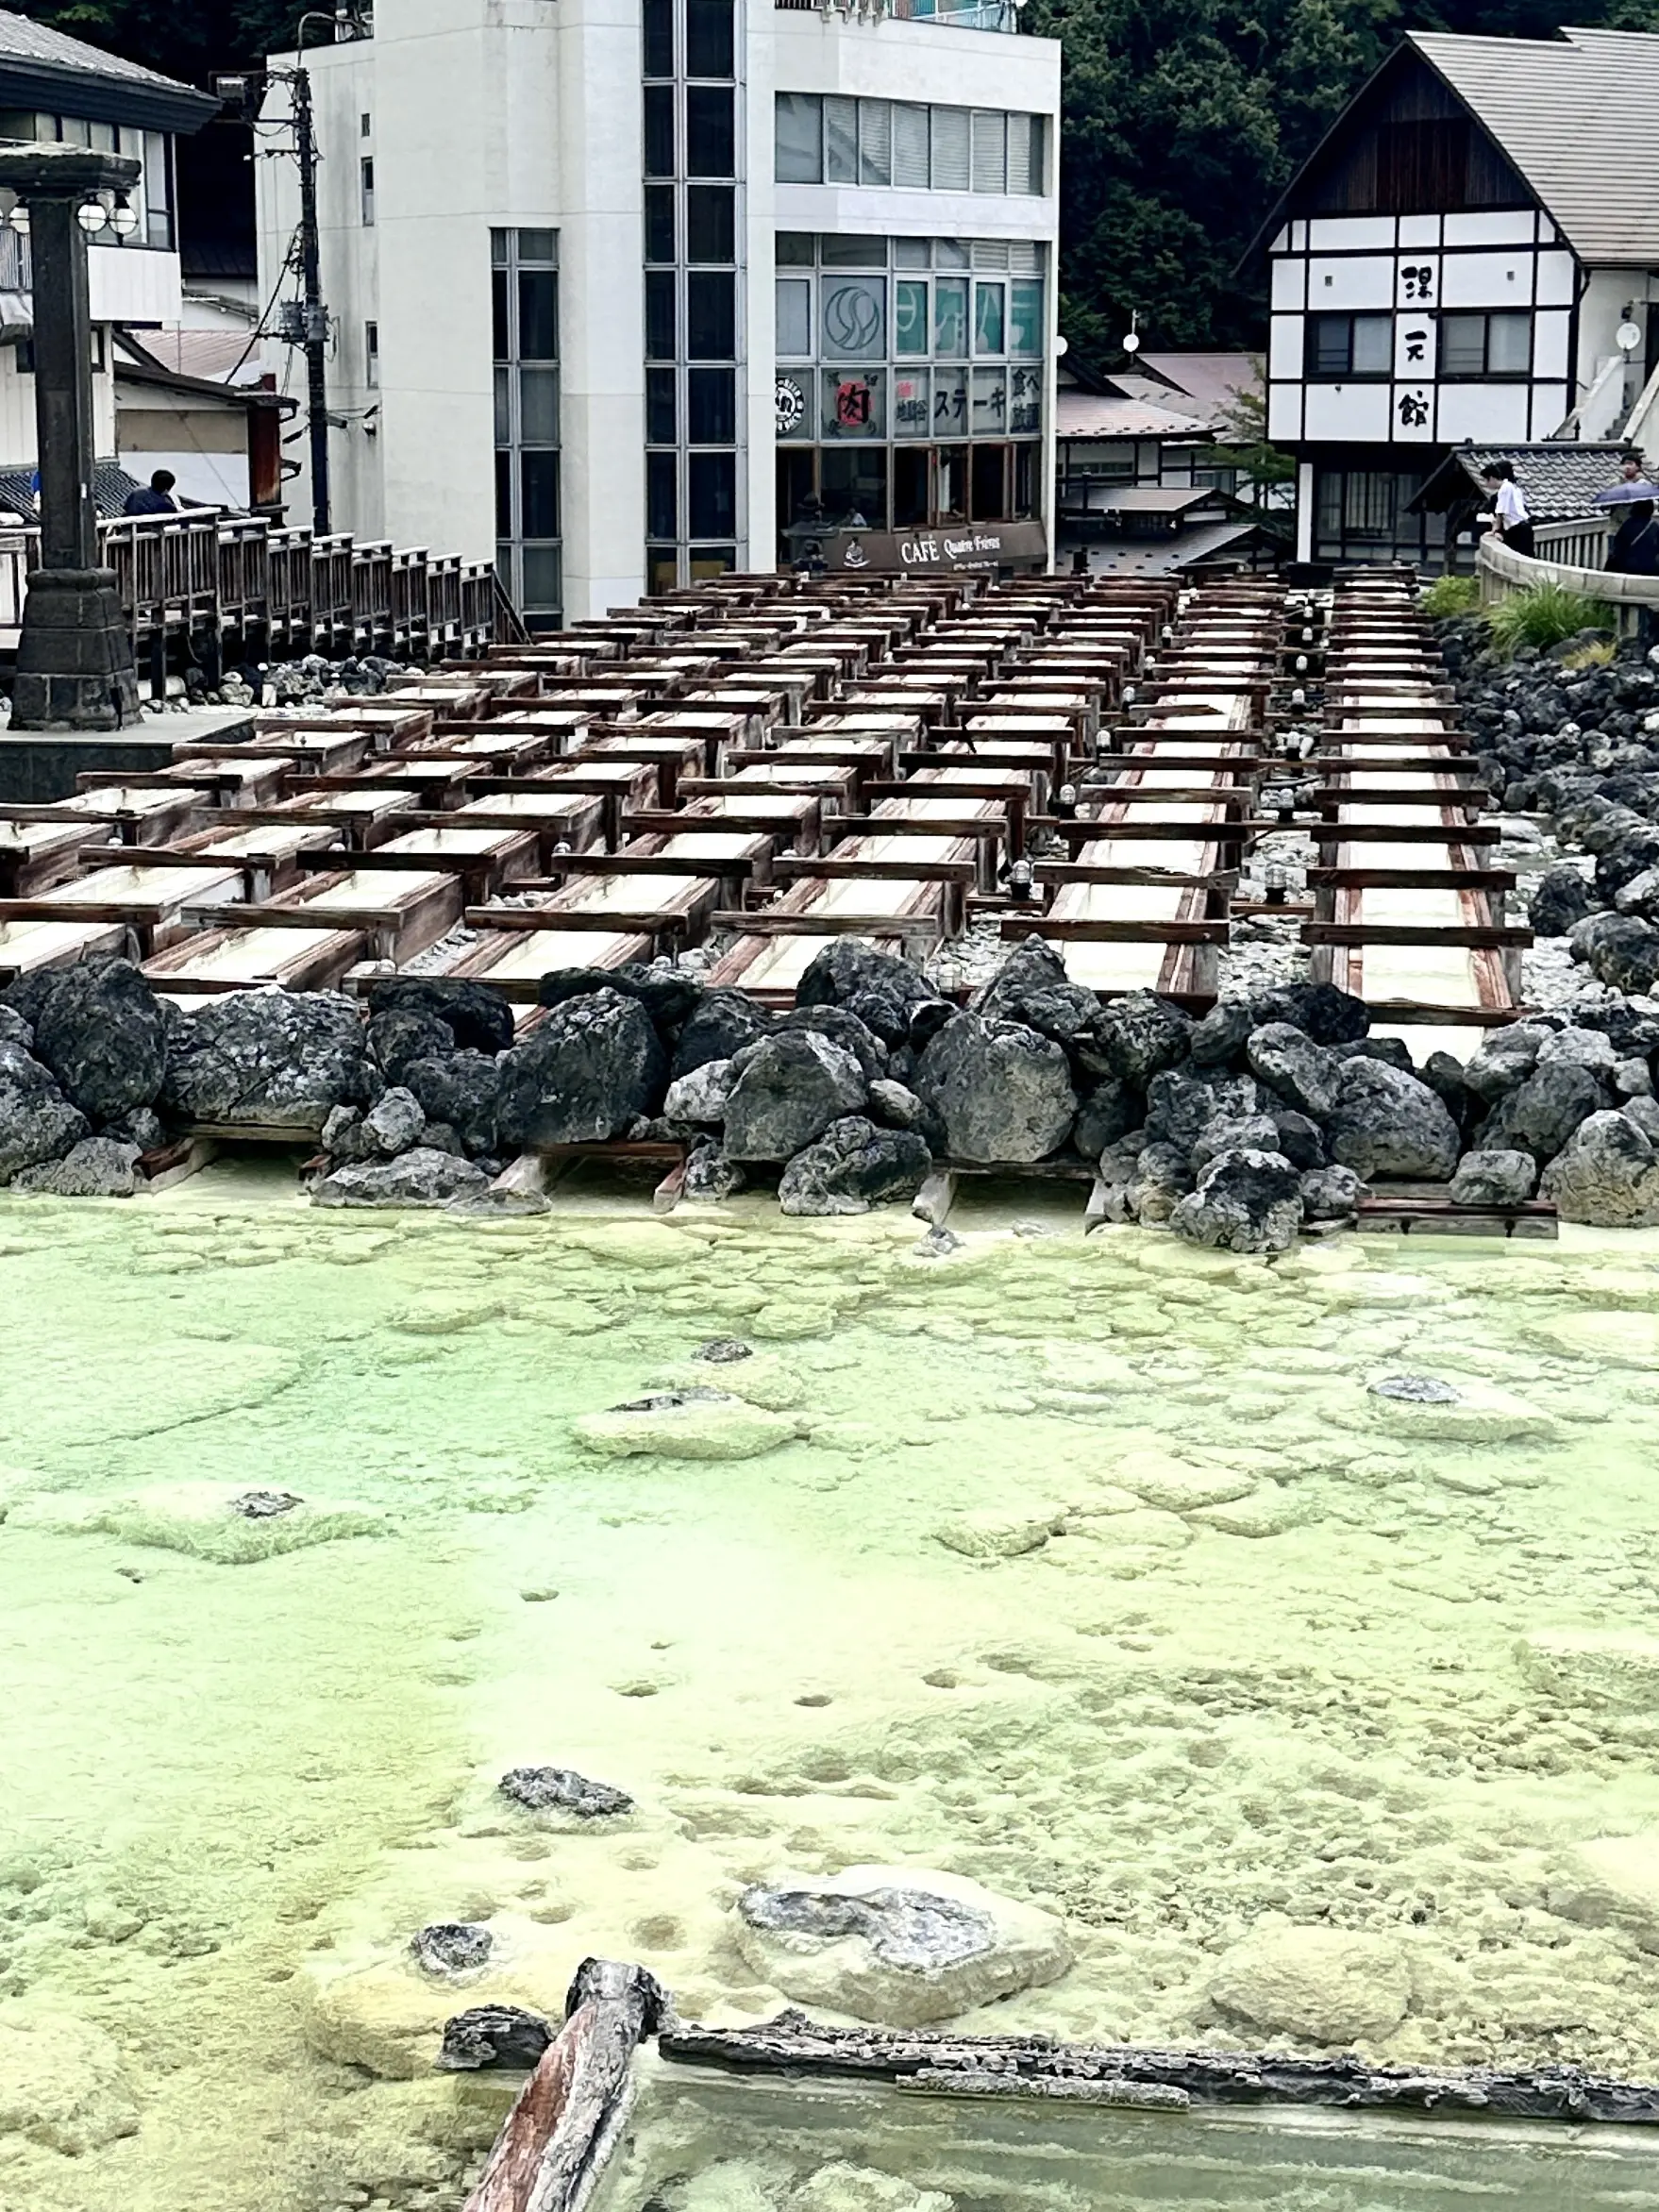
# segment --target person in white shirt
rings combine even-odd
[[[1524,495],[1516,480],[1513,464],[1500,458],[1482,471],[1483,483],[1493,497],[1492,531],[1512,550],[1530,557],[1533,552],[1533,534]]]

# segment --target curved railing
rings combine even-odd
[[[1483,605],[1494,605],[1546,582],[1608,604],[1614,609],[1619,629],[1634,628],[1641,610],[1659,610],[1659,577],[1631,576],[1556,555],[1581,554],[1597,548],[1588,542],[1591,534],[1585,525],[1539,525],[1534,536],[1541,548],[1535,556],[1522,555],[1489,535],[1481,540],[1475,568]]]

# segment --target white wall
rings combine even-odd
[[[0,345],[0,466],[35,468],[37,454],[34,376],[19,373],[17,347]],[[103,460],[114,457],[117,447],[113,381],[107,370],[93,374],[92,386],[95,456]],[[107,327],[101,332],[103,360],[110,359],[110,333]]]

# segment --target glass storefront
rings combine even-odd
[[[779,551],[791,559],[816,529],[866,526],[877,530],[958,522],[1024,520],[1039,513],[1046,319],[1043,247],[1034,242],[896,239],[783,233],[777,238],[777,414]]]

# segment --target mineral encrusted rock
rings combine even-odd
[[[1066,1142],[1076,1115],[1077,1102],[1066,1053],[1051,1040],[1024,1026],[963,1013],[949,1019],[926,1047],[915,1074],[916,1094],[941,1116],[950,1157],[977,1163],[1022,1163],[1039,1160]]]
[[[160,1097],[161,1112],[178,1121],[233,1128],[242,1125],[293,1131],[296,1137],[319,1134],[334,1105],[367,1105],[379,1094],[380,1077],[368,1053],[365,1028],[353,1002],[333,993],[291,993],[274,989],[226,994],[208,998],[192,1012],[169,1012],[166,1076]]]
[[[85,1116],[65,1098],[50,1072],[19,1044],[0,1037],[0,1181],[8,1181],[21,1171],[61,1157],[89,1131]]]
[[[1599,1227],[1645,1227],[1659,1223],[1659,1149],[1625,1114],[1609,1111],[1596,1113],[1584,1121],[1544,1173],[1541,1196],[1555,1202],[1562,1219]]]
[[[497,1119],[501,1145],[510,1149],[606,1140],[624,1134],[637,1119],[654,1114],[660,1104],[666,1082],[666,1055],[641,1000],[609,987],[559,1002],[528,1039],[501,1055]]]
[[[1217,2011],[1253,2030],[1317,2047],[1375,2046],[1393,2033],[1406,2015],[1412,1988],[1403,1952],[1394,1938],[1331,1928],[1290,1926],[1259,1929],[1223,1953],[1209,1980],[1209,1995]]]
[[[166,1065],[166,1024],[161,1004],[137,968],[125,960],[109,960],[50,972],[52,981],[33,1016],[34,1056],[51,1069],[66,1098],[94,1123],[105,1123],[134,1109],[151,1106],[159,1093]]]
[[[855,1215],[912,1198],[932,1165],[927,1143],[910,1131],[882,1129],[856,1114],[833,1122],[817,1141],[796,1154],[785,1168],[779,1183],[779,1205],[785,1215]]]
[[[737,1074],[725,1103],[725,1155],[735,1162],[783,1163],[822,1136],[833,1122],[862,1111],[867,1097],[865,1077],[851,1051],[813,1030],[779,1031],[739,1053],[733,1064]]]
[[[80,1139],[61,1160],[43,1163],[25,1169],[12,1179],[13,1190],[69,1198],[131,1198],[138,1188],[139,1147],[109,1137],[101,1136]]]
[[[758,1977],[797,2002],[902,2028],[946,2019],[1003,1996],[1055,1981],[1070,1968],[1072,1953],[1063,1923],[1047,1913],[998,1895],[965,1878],[919,1868],[857,1866],[832,1876],[783,1875],[745,1891],[733,1920],[737,1946]]]
[[[625,1791],[554,1765],[512,1768],[502,1777],[497,1787],[510,1801],[531,1811],[566,1814],[582,1820],[613,1818],[632,1811],[634,1801]]]
[[[1200,1173],[1196,1190],[1174,1205],[1168,1217],[1172,1232],[1190,1242],[1242,1252],[1273,1252],[1287,1249],[1294,1242],[1303,1218],[1300,1179],[1286,1158],[1276,1152],[1239,1148],[1219,1153]]]
[[[450,1153],[419,1147],[392,1160],[347,1165],[336,1169],[316,1185],[312,1203],[325,1207],[440,1207],[482,1194],[490,1181],[476,1165]]]

